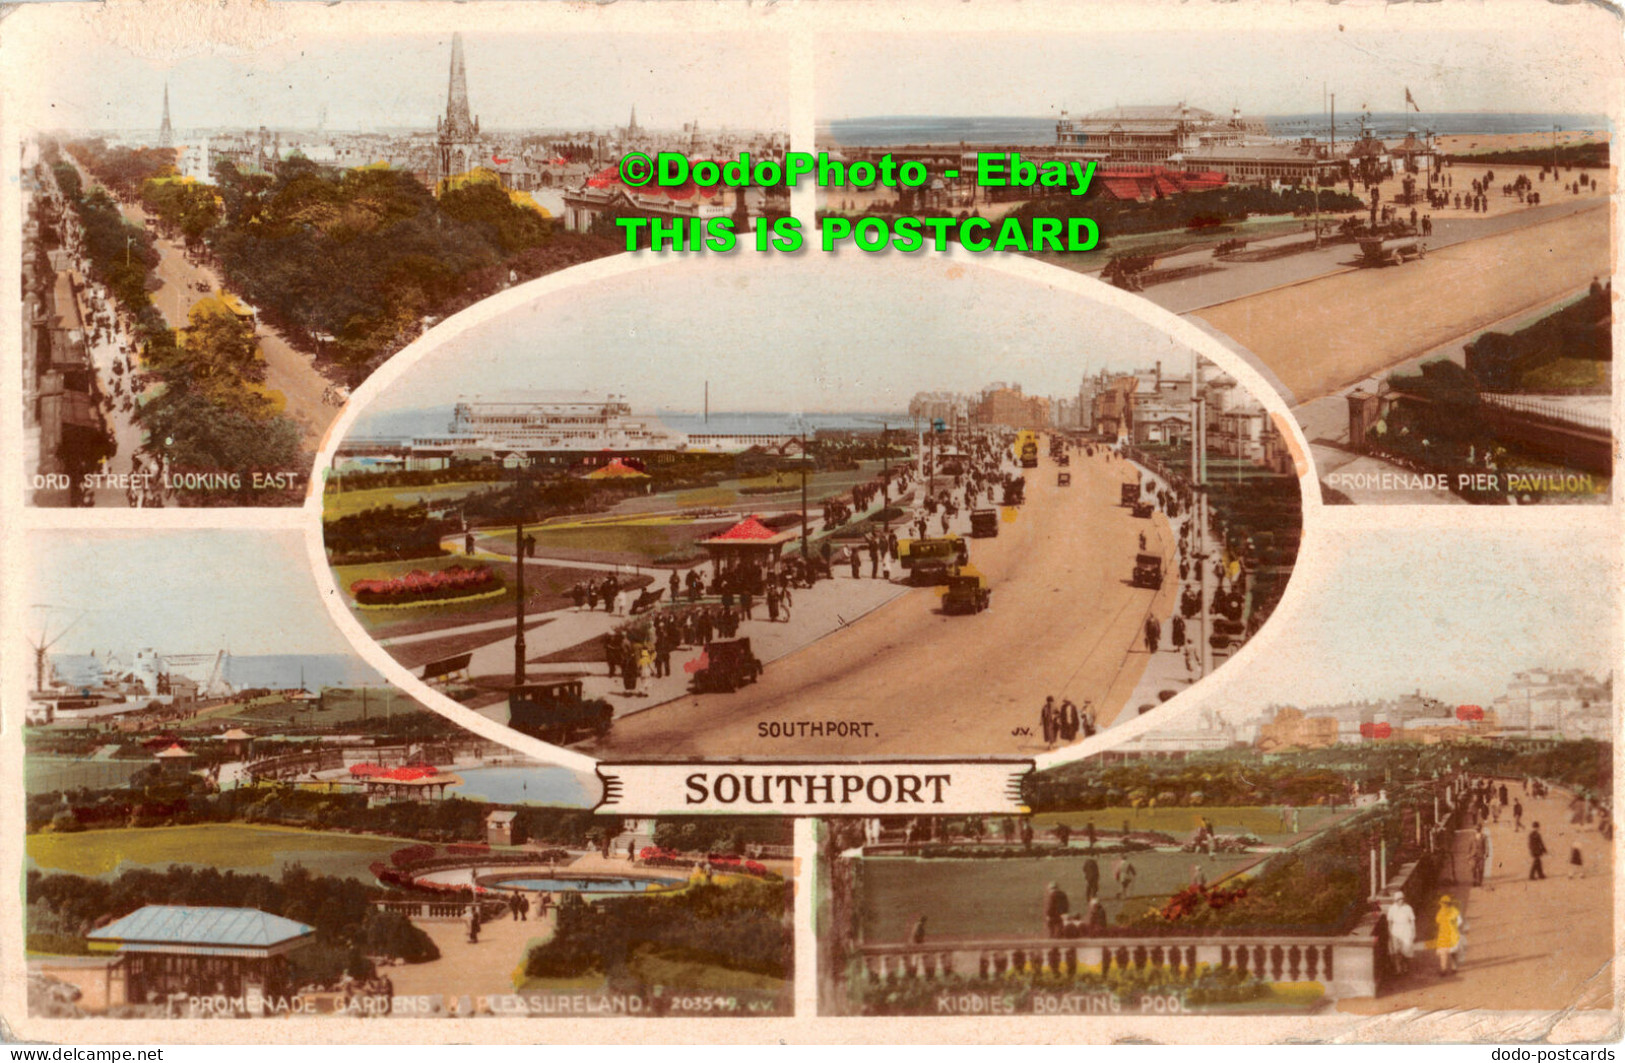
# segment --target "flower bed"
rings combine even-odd
[[[453,565],[445,569],[434,571],[415,570],[391,579],[360,579],[350,584],[350,592],[357,604],[366,607],[392,607],[475,597],[501,593],[503,586],[500,577],[488,567]]]

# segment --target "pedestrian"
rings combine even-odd
[[[1080,724],[1078,711],[1076,705],[1069,699],[1064,699],[1059,712],[1058,728],[1060,739],[1064,742],[1070,743],[1076,739]]]
[[[1581,847],[1577,838],[1572,844],[1569,860],[1571,866],[1570,879],[1585,877],[1583,858]]]
[[[1482,886],[1484,882],[1489,848],[1489,842],[1484,825],[1480,822],[1472,839],[1472,865],[1473,885]]]
[[[464,543],[465,556],[473,556],[475,552],[475,537],[474,532],[470,531],[465,534]]]
[[[518,895],[519,913],[520,921],[524,922],[528,921],[528,917],[531,907],[531,903],[527,895],[522,892]]]
[[[1532,861],[1528,879],[1533,880],[1537,879],[1544,880],[1546,876],[1543,867],[1543,858],[1547,851],[1543,838],[1540,832],[1540,823],[1536,820],[1532,825],[1527,841],[1528,850]]]
[[[1047,936],[1053,939],[1062,937],[1063,918],[1069,911],[1069,899],[1054,881],[1047,884],[1043,907],[1044,920]]]
[[[1086,904],[1094,901],[1099,896],[1100,869],[1097,860],[1093,857],[1088,857],[1083,865],[1086,891],[1085,896]]]
[[[1521,822],[1524,810],[1520,799],[1514,799],[1513,805],[1514,825],[1515,831],[1522,832],[1522,827]]]
[[[1388,950],[1390,962],[1396,974],[1402,975],[1408,972],[1410,960],[1414,954],[1416,923],[1415,913],[1402,892],[1396,892],[1386,911],[1388,927]]]
[[[1148,653],[1156,653],[1161,632],[1161,624],[1154,616],[1148,616],[1145,623],[1145,643]]]
[[[926,922],[927,918],[924,914],[920,914],[914,924],[909,934],[909,940],[911,944],[920,944],[924,942],[926,933]]]
[[[1056,740],[1058,732],[1058,722],[1056,709],[1053,696],[1047,696],[1041,711],[1041,730],[1046,747],[1052,746]]]
[[[859,552],[854,548],[848,548],[850,569],[851,578],[855,580],[861,578],[861,558]]]
[[[681,586],[680,579],[675,570],[670,574],[669,585],[670,601],[674,603],[678,600]]]
[[[1450,893],[1440,897],[1436,917],[1436,936],[1434,942],[1441,978],[1455,973],[1459,960],[1459,954],[1463,941],[1462,913]]]
[[[1199,862],[1192,865],[1191,881],[1191,885],[1200,890],[1205,888],[1207,884],[1205,870]]]
[[[1091,820],[1086,823],[1086,831],[1088,846],[1091,850],[1095,848],[1097,843],[1097,830],[1093,821]],[[1098,866],[1096,872],[1098,876]]]
[[[1119,885],[1119,899],[1130,896],[1133,887],[1134,881],[1137,876],[1137,870],[1131,860],[1125,854],[1120,863],[1116,875]]]

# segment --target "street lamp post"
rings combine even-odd
[[[810,550],[808,515],[808,496],[807,467],[809,459],[806,443],[805,418],[800,421],[801,509],[801,552],[804,563],[808,558]]]
[[[515,687],[524,684],[527,678],[525,629],[526,607],[524,532],[524,488],[526,484],[524,469],[522,467],[515,489],[515,535],[516,591],[514,681]]]

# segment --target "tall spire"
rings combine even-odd
[[[162,121],[160,129],[158,147],[163,148],[173,147],[173,136],[170,115],[168,85],[166,80],[164,88]]]
[[[635,103],[631,108],[628,129],[628,136],[634,136],[638,134],[639,130],[637,121]]]
[[[452,138],[467,138],[474,134],[475,128],[470,112],[467,88],[463,41],[460,33],[453,33],[447,109],[443,130]]]

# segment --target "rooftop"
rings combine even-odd
[[[314,935],[315,931],[311,926],[251,908],[148,905],[86,935],[92,940],[120,943],[127,948],[151,950],[155,946],[219,947],[229,949],[268,949]]]

